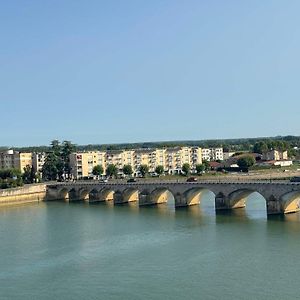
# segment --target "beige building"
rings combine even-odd
[[[134,151],[134,162],[133,169],[135,173],[138,173],[139,167],[142,165],[147,165],[149,168],[149,172],[154,172],[157,165],[156,162],[156,149],[138,149]]]
[[[0,155],[0,168],[3,169],[14,168],[19,170],[24,173],[24,169],[27,165],[32,166],[32,153],[20,152],[19,152],[12,150],[6,150],[8,151],[1,152]]]
[[[195,147],[176,147],[174,148],[167,148],[166,150],[165,161],[165,171],[166,171],[170,174],[180,174],[182,170],[182,166],[186,163],[190,165],[191,169],[191,170],[195,170],[196,165],[198,164],[202,164],[202,155],[201,148]]]
[[[272,150],[267,152],[262,156],[262,160],[268,160],[266,161],[274,160],[278,161],[279,160],[287,160],[288,158],[288,152],[286,151],[281,152],[281,151],[276,150]]]
[[[70,154],[69,159],[70,157],[70,163],[71,173],[74,178],[78,179],[84,177],[92,177],[93,168],[97,165],[101,165],[105,171],[106,164],[105,163],[106,157],[106,153],[101,151],[89,151],[87,152],[79,152]]]
[[[142,165],[148,165],[150,174],[154,172],[157,166],[162,165],[167,173],[172,174],[181,173],[183,163],[187,163],[191,166],[191,170],[195,169],[196,165],[202,163],[202,155],[201,148],[197,147],[174,147],[176,148],[158,149],[148,149],[126,150],[111,150],[104,152],[96,151],[72,153],[70,156],[70,164],[71,172],[74,178],[91,177],[94,166],[98,165],[102,165],[105,174],[105,170],[108,165],[111,164],[115,165],[118,169],[118,174],[123,175],[123,170],[124,165],[129,165],[133,168],[134,175],[139,176],[139,167]]]

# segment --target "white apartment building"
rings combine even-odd
[[[43,153],[32,153],[32,166],[34,170],[42,175],[42,169],[44,165],[46,158],[46,153],[42,152]]]
[[[202,160],[211,161],[222,160],[224,159],[223,152],[223,148],[203,148],[202,151]]]

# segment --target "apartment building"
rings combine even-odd
[[[223,153],[223,148],[203,148],[202,151],[202,160],[211,161],[221,160],[221,162],[224,158]]]
[[[182,166],[186,163],[190,165],[192,171],[193,170],[195,169],[197,164],[202,164],[202,153],[201,148],[197,147],[175,147],[173,148],[167,148],[166,150],[165,159],[165,163],[164,167],[166,171],[170,174],[180,174],[182,170]]]
[[[40,153],[32,153],[32,166],[34,170],[42,175],[42,171],[46,158],[46,153],[42,152]]]
[[[286,151],[281,152],[281,151],[276,150],[272,150],[263,154],[262,159],[263,160],[270,161],[274,160],[276,161],[283,160],[287,160],[288,158],[288,152]]]
[[[135,173],[138,173],[139,167],[142,165],[147,165],[149,168],[149,172],[154,172],[157,165],[156,162],[156,150],[154,149],[139,149],[134,151],[134,162],[133,169]]]
[[[93,176],[92,171],[93,173],[93,168],[97,165],[101,165],[105,170],[106,164],[106,153],[101,151],[90,151],[86,152],[79,152],[70,154],[69,158],[70,160],[70,167],[72,176],[77,179],[84,177],[88,177]]]
[[[172,147],[174,148],[158,149],[148,149],[126,150],[110,150],[105,152],[96,151],[72,153],[70,156],[70,164],[71,172],[74,178],[79,178],[93,176],[92,173],[94,166],[98,165],[102,165],[105,175],[105,170],[108,165],[111,164],[115,165],[118,169],[118,175],[124,174],[122,170],[125,165],[129,165],[133,168],[134,175],[139,175],[139,167],[146,164],[149,168],[149,172],[154,172],[157,166],[162,165],[166,173],[173,174],[181,174],[183,164],[188,163],[193,171],[195,170],[197,164],[202,164],[202,149],[198,147]]]
[[[14,168],[19,170],[24,173],[24,169],[27,165],[32,166],[32,153],[20,152],[19,152],[12,150],[8,150],[0,153],[0,167],[1,169]]]

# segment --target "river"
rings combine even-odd
[[[210,193],[203,197],[200,206],[174,210],[173,198],[166,204],[148,207],[139,207],[135,204],[114,206],[110,203],[97,204],[52,202],[0,208],[0,299],[143,299],[300,299],[299,291],[300,249],[300,213],[267,218],[264,199],[257,194],[252,194],[247,201],[247,208],[235,210],[230,213],[215,213],[213,197]]]

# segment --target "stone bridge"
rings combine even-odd
[[[71,201],[86,200],[91,202],[104,201],[114,201],[114,204],[121,204],[131,202],[138,201],[140,205],[154,205],[162,203],[166,203],[171,192],[174,198],[176,207],[195,205],[200,203],[204,191],[210,191],[214,193],[215,197],[215,206],[216,210],[241,208],[245,207],[247,198],[251,193],[257,192],[264,197],[266,202],[267,214],[278,214],[295,212],[299,210],[300,204],[300,184],[288,182],[252,181],[209,181],[187,182],[163,181],[147,182],[135,182],[129,183],[125,182],[107,183],[101,183],[96,181],[90,182],[83,182],[48,184],[46,200],[64,200]]]

